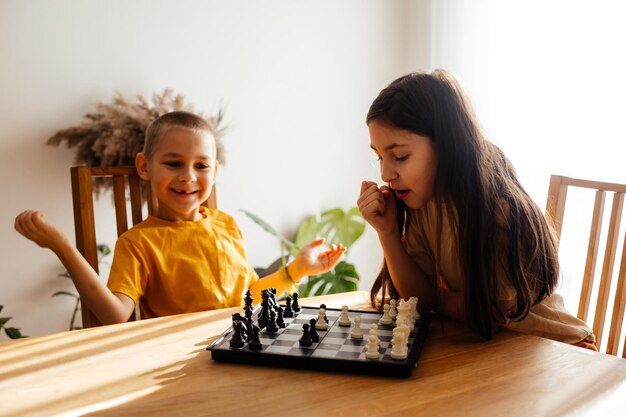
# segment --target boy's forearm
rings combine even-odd
[[[74,246],[67,244],[55,249],[54,251],[67,270],[81,298],[81,302],[85,304],[96,316],[103,324],[108,324],[124,322],[128,320],[130,313],[126,314],[125,309],[121,302],[106,286],[101,280],[97,273]]]
[[[256,303],[260,303],[262,299],[261,294],[262,290],[269,288],[277,288],[277,295],[279,295],[290,289],[294,282],[287,278],[284,268],[280,267],[277,271],[258,280],[252,284],[249,288]],[[289,270],[291,273],[291,268]]]

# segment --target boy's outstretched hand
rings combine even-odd
[[[28,210],[23,212],[16,217],[14,227],[22,235],[31,240],[41,247],[50,249],[56,252],[65,244],[68,244],[69,240],[66,234],[56,227],[47,222],[43,218],[43,212]]]
[[[336,245],[334,244],[326,251],[321,252],[317,249],[324,243],[325,239],[323,238],[311,242],[302,248],[294,260],[289,266],[289,270],[295,282],[299,282],[304,276],[312,276],[321,274],[326,272],[333,268],[339,261],[341,257],[347,248],[341,244]]]

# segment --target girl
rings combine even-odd
[[[504,327],[594,349],[595,338],[588,326],[565,310],[561,297],[553,293],[558,281],[559,268],[555,238],[541,211],[521,186],[511,163],[498,147],[484,138],[469,101],[454,78],[442,69],[429,74],[415,73],[401,77],[382,90],[369,109],[367,117],[372,149],[377,153],[384,187],[364,180],[357,205],[363,216],[377,232],[384,252],[385,263],[371,290],[371,303],[378,308],[377,297],[382,291],[382,298],[418,296],[421,313],[433,310],[440,314],[466,323],[481,337],[489,339],[497,328]]]

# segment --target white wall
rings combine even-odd
[[[72,307],[70,298],[50,297],[54,291],[73,288],[68,280],[55,277],[63,268],[51,252],[42,250],[13,231],[13,217],[26,208],[38,209],[74,239],[69,173],[75,151],[43,145],[46,139],[60,129],[76,124],[100,101],[109,101],[115,89],[127,96],[148,95],[170,86],[186,96],[199,111],[212,112],[224,103],[229,131],[225,139],[228,163],[219,171],[218,194],[220,208],[234,215],[245,236],[251,264],[263,266],[279,255],[279,245],[272,239],[238,211],[241,207],[254,212],[288,235],[304,217],[327,208],[355,206],[361,179],[375,175],[368,164],[370,153],[364,119],[368,106],[381,88],[408,68],[405,50],[407,2],[345,0],[341,1],[157,1],[1,0],[0,9],[0,163],[6,187],[0,211],[1,224],[0,303],[5,306],[1,316],[14,316],[9,325],[20,327],[25,334],[34,335],[67,329]],[[365,281],[361,288],[367,288],[383,257],[370,231],[355,247],[351,257]],[[99,204],[97,217],[109,216],[111,207],[107,198]],[[113,244],[115,232],[99,230],[99,241]]]

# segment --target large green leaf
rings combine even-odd
[[[281,234],[266,222],[257,216],[250,212],[242,209],[239,209],[251,219],[264,230],[280,239],[280,240],[287,248],[292,255],[294,250],[296,255],[300,249],[296,247],[296,245]]]
[[[295,242],[297,246],[301,247],[305,244],[318,237],[325,237],[328,245],[341,243],[348,248],[357,240],[358,240],[365,230],[366,225],[357,207],[353,207],[345,212],[340,208],[336,208],[325,211],[318,216],[311,216],[301,223]]]
[[[354,266],[347,262],[341,260],[334,269],[321,275],[310,277],[305,282],[301,283],[298,289],[299,294],[304,297],[338,293],[343,292],[355,291],[359,280],[359,276]]]
[[[4,326],[12,317],[3,317],[5,318],[0,318],[0,327]]]

